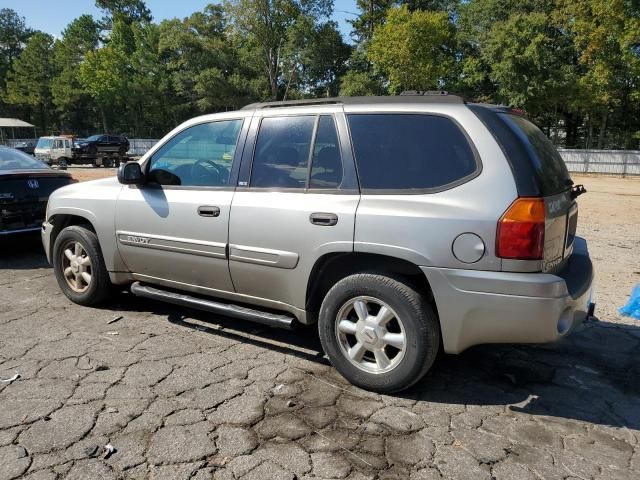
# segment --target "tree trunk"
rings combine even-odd
[[[598,137],[597,149],[602,149],[603,147],[604,142],[607,123],[608,117],[608,109],[606,109],[603,115],[600,129]]]
[[[100,108],[102,119],[104,133],[108,133],[108,127],[106,113],[103,106]]]

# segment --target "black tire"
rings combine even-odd
[[[82,305],[88,306],[97,304],[107,299],[112,291],[112,287],[103,257],[97,236],[94,232],[83,226],[69,226],[61,231],[55,241],[52,254],[54,271],[58,284],[65,295],[73,302]],[[74,242],[79,242],[90,260],[91,280],[85,291],[80,292],[73,289],[65,278],[65,250]]]
[[[403,281],[383,275],[370,273],[363,273],[349,276],[336,283],[329,291],[323,300],[319,316],[319,334],[322,345],[332,364],[343,376],[353,384],[365,389],[382,393],[396,392],[410,387],[422,378],[431,367],[438,354],[440,342],[440,328],[437,316],[425,297]],[[371,297],[380,300],[386,304],[396,313],[404,328],[406,339],[403,356],[392,370],[386,372],[372,373],[365,371],[353,364],[344,352],[338,339],[336,319],[341,307],[357,297]]]
[[[59,159],[58,160],[58,165],[59,169],[64,170],[66,170],[68,165],[68,160],[65,158],[61,158]]]

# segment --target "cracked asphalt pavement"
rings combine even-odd
[[[336,478],[361,479],[546,479],[639,479],[640,467],[640,322],[620,318],[614,313],[628,292],[619,293],[615,275],[639,281],[637,224],[615,238],[619,247],[611,247],[610,229],[583,219],[595,259],[615,255],[621,268],[598,282],[600,321],[592,321],[562,343],[543,346],[481,346],[457,356],[442,355],[426,378],[406,393],[380,396],[351,386],[332,369],[323,356],[314,328],[286,332],[148,301],[123,293],[99,309],[74,305],[61,294],[36,238],[22,238],[0,244],[0,461],[0,480],[18,478],[39,479],[182,478],[231,480]]]

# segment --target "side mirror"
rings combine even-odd
[[[118,180],[121,184],[128,185],[138,185],[144,183],[144,176],[141,169],[139,162],[128,162],[120,165],[118,169],[117,176]]]

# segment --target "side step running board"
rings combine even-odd
[[[182,306],[206,311],[230,317],[246,320],[263,324],[274,327],[290,330],[294,328],[296,321],[294,317],[283,314],[279,314],[266,312],[232,304],[228,304],[180,293],[171,292],[140,284],[140,282],[134,282],[131,286],[131,292],[137,296],[158,300]]]

